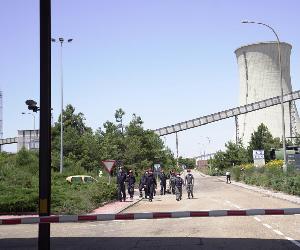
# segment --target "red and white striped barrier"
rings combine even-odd
[[[283,208],[281,209],[259,209],[237,210],[221,210],[199,211],[189,211],[167,212],[155,212],[135,213],[113,214],[105,214],[83,215],[64,215],[54,216],[32,217],[17,218],[5,219],[0,219],[0,225],[25,224],[48,223],[61,223],[74,222],[97,221],[127,220],[148,219],[178,218],[191,217],[210,217],[233,216],[244,216],[267,215],[289,215],[300,214],[300,208]]]

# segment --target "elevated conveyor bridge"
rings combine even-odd
[[[281,103],[281,96],[278,96],[256,102],[230,109],[219,112],[204,116],[194,119],[182,122],[154,130],[159,136],[164,136],[170,134],[179,132],[185,130],[190,129],[208,124],[214,122],[225,119],[233,117],[237,117],[239,115],[244,114],[277,105]],[[283,96],[283,102],[285,103],[299,99],[300,99],[300,90],[299,90]]]
[[[0,139],[0,145],[9,144],[17,143],[18,141],[18,137],[14,137],[12,138]]]

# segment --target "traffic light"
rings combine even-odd
[[[28,105],[28,109],[34,111],[32,112],[36,112],[40,110],[40,108],[36,106],[37,104],[37,102],[33,100],[26,100],[25,104]]]

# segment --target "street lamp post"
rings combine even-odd
[[[23,115],[28,114],[32,116],[33,118],[33,128],[35,131],[35,115],[31,113],[22,112],[21,114]]]
[[[206,144],[204,143],[200,143],[200,142],[197,144],[202,145],[203,149],[204,156],[204,160],[206,156],[206,151],[208,150],[205,150]],[[206,135],[206,137],[202,137],[208,140],[208,142],[207,147],[210,143],[211,142],[210,137],[207,137]],[[200,153],[201,155],[201,152]]]
[[[60,55],[60,67],[61,93],[61,136],[60,140],[61,144],[60,151],[60,173],[62,173],[63,169],[63,58],[63,48],[64,38],[58,38],[58,43],[59,41],[61,46]],[[68,39],[67,41],[68,43],[72,42],[73,39]],[[52,42],[56,42],[56,39],[52,38],[51,40]]]
[[[287,170],[286,149],[285,134],[285,127],[284,114],[283,95],[283,91],[282,72],[281,56],[280,41],[278,36],[274,29],[270,26],[266,24],[259,22],[250,21],[244,20],[246,21],[242,21],[242,23],[251,24],[255,24],[262,25],[270,29],[275,35],[277,40],[278,54],[279,65],[280,73],[280,77],[281,95],[281,103],[282,121],[282,131],[283,149],[284,158],[283,171],[286,172]]]

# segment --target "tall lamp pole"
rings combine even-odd
[[[285,124],[284,118],[284,114],[283,95],[283,91],[282,72],[281,53],[280,45],[280,41],[278,36],[274,29],[270,26],[264,23],[251,21],[244,20],[246,21],[242,21],[242,23],[249,24],[255,24],[262,25],[268,28],[275,34],[277,41],[278,52],[278,56],[280,72],[280,77],[281,95],[281,103],[282,121],[282,131],[283,149],[284,158],[283,171],[286,172],[287,172],[287,168],[286,149]]]
[[[51,40],[52,42],[59,42],[61,46],[60,53],[60,67],[61,93],[61,136],[60,140],[61,144],[60,151],[60,173],[62,173],[63,169],[63,44],[65,40],[63,40],[65,39],[60,37],[59,39],[58,37],[58,41],[55,40],[57,39],[52,38]],[[68,39],[67,41],[68,43],[72,42],[73,39]]]

